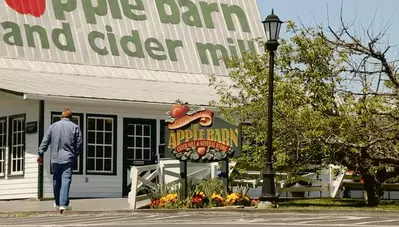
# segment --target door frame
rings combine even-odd
[[[127,124],[136,124],[151,125],[151,141],[150,143],[151,147],[151,151],[150,160],[145,161],[141,164],[135,164],[138,166],[143,166],[148,165],[155,164],[157,160],[157,136],[158,138],[157,126],[158,122],[157,119],[133,118],[123,118],[123,135],[122,140],[123,138],[122,145],[123,143],[122,152],[122,160],[123,158],[122,167],[122,194],[123,197],[127,196],[130,190],[127,186],[127,178],[128,168],[134,164],[129,165],[129,161],[126,156],[127,138]]]

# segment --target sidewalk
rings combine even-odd
[[[99,199],[71,199],[72,211],[83,212],[105,212],[126,211],[130,211],[129,207],[128,198],[101,198]],[[54,212],[57,210],[53,207],[54,203],[54,200],[44,201],[15,200],[11,201],[0,201],[0,213],[20,213],[43,212]],[[142,201],[137,203],[139,206],[149,201]]]

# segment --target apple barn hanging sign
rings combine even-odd
[[[234,157],[239,157],[241,154],[241,127],[233,125],[217,117],[214,117],[214,113],[210,110],[198,106],[186,104],[177,99],[177,102],[167,114],[169,118],[166,120],[167,124],[165,132],[165,145],[166,151],[177,159],[182,161],[201,162],[219,162]]]

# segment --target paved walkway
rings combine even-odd
[[[128,198],[103,198],[99,199],[72,199],[70,204],[72,207],[73,211],[83,212],[110,211],[128,211],[129,207]],[[54,200],[44,201],[15,200],[12,201],[0,201],[0,213],[17,212],[47,212],[56,211],[54,207]],[[138,202],[138,206],[144,205],[147,201],[141,201],[143,202]]]
[[[362,227],[398,227],[399,217],[396,215],[384,213],[367,213],[363,212],[357,213],[335,213],[332,211],[321,213],[294,213],[290,212],[278,213],[263,213],[253,214],[232,212],[228,213],[208,212],[204,213],[192,212],[169,214],[154,213],[150,214],[129,212],[109,215],[105,214],[68,215],[66,212],[64,215],[54,215],[8,218],[0,218],[0,226],[44,226],[115,226],[156,227],[182,227],[186,226],[197,227],[241,226],[239,227],[262,226],[268,226],[272,227],[283,226],[301,226],[308,227],[312,226],[335,227],[345,227],[349,226]]]

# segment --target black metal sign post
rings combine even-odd
[[[181,180],[180,178],[181,187],[180,191],[181,195],[181,199],[187,199],[188,195],[188,187],[187,170],[187,161],[180,161],[180,174]]]
[[[222,169],[221,174],[224,186],[224,190],[225,196],[227,196],[229,192],[229,173],[228,158],[222,161]]]

